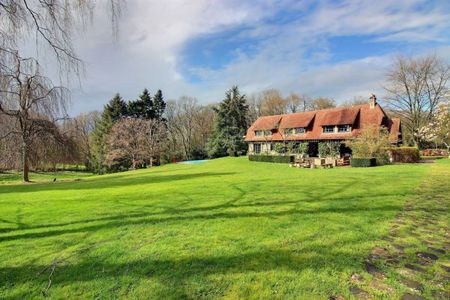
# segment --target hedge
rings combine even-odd
[[[373,167],[377,165],[376,160],[376,158],[351,158],[350,163],[351,166],[354,167]]]
[[[423,149],[425,150],[421,150],[420,153],[421,156],[438,157],[442,157],[449,156],[449,152],[447,150],[443,149]]]
[[[289,156],[263,155],[250,155],[248,156],[250,161],[264,162],[279,163],[288,163],[292,162],[294,157],[293,156]]]
[[[399,147],[397,148],[391,148],[389,152],[390,152],[390,156],[392,160],[392,162],[409,163],[416,163],[420,161],[420,152],[418,148],[414,147]]]

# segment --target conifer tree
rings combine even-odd
[[[163,117],[164,112],[166,107],[166,104],[163,98],[162,91],[160,90],[159,89],[155,95],[154,94],[153,101],[154,114],[153,118],[159,121],[165,121]]]
[[[104,110],[110,117],[113,122],[115,122],[120,119],[126,116],[127,116],[128,111],[127,110],[127,105],[125,101],[122,98],[118,92],[109,102],[105,107]]]
[[[243,138],[247,129],[247,119],[248,107],[245,95],[241,95],[237,86],[234,86],[226,92],[225,98],[219,105],[219,107],[215,109],[217,114],[215,120],[213,133],[207,145],[208,151],[208,155],[211,157],[219,157],[229,155],[238,155],[246,151],[246,145]]]

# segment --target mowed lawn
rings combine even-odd
[[[415,190],[431,171],[431,164],[396,165],[365,169],[339,168],[327,170],[294,169],[282,164],[251,162],[244,157],[218,159],[195,165],[178,164],[110,175],[85,177],[75,182],[0,185],[0,299],[45,298],[63,299],[74,298],[86,299],[133,298],[151,299],[160,298],[326,298],[333,294],[350,297],[349,278],[353,272],[364,273],[364,260],[389,229],[389,223],[401,209],[407,199],[414,196]]]

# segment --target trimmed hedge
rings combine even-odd
[[[294,157],[292,156],[285,156],[267,155],[250,155],[248,156],[250,161],[264,162],[279,163],[289,163],[293,161]]]
[[[391,148],[389,152],[390,152],[390,156],[392,160],[392,162],[409,163],[416,163],[420,161],[420,152],[418,148],[414,147],[399,147],[397,148]]]
[[[376,160],[376,158],[351,158],[350,161],[350,165],[353,167],[373,167],[377,165]]]
[[[425,150],[421,150],[420,153],[421,156],[438,157],[442,157],[449,156],[449,152],[447,150],[443,149],[423,149]]]

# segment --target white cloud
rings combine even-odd
[[[248,94],[266,88],[280,88],[283,92],[296,91],[319,95],[334,97],[339,100],[380,90],[379,84],[383,77],[384,71],[390,60],[390,55],[334,63],[330,63],[331,53],[326,41],[329,37],[352,35],[373,35],[373,41],[392,41],[412,44],[425,41],[448,42],[448,12],[442,8],[445,4],[429,5],[422,1],[346,1],[338,3],[324,1],[317,5],[313,2],[288,0],[282,1],[195,0],[163,1],[129,0],[121,20],[119,41],[113,42],[108,15],[99,9],[96,13],[94,27],[77,40],[80,55],[88,62],[87,75],[83,82],[83,91],[75,90],[73,112],[77,113],[86,110],[100,109],[115,92],[121,92],[126,99],[134,99],[145,86],[153,92],[158,88],[162,89],[167,98],[176,98],[185,94],[196,96],[203,103],[219,101],[227,88],[236,83]],[[257,50],[251,55],[238,51],[232,61],[219,70],[193,66],[189,71],[198,75],[202,80],[196,83],[190,82],[180,67],[184,43],[202,35],[238,27],[246,28],[240,32],[240,37],[260,38],[261,42],[255,46]],[[299,11],[299,17],[286,23],[267,22],[267,18],[281,11]],[[417,11],[417,5],[422,5],[422,11]]]

